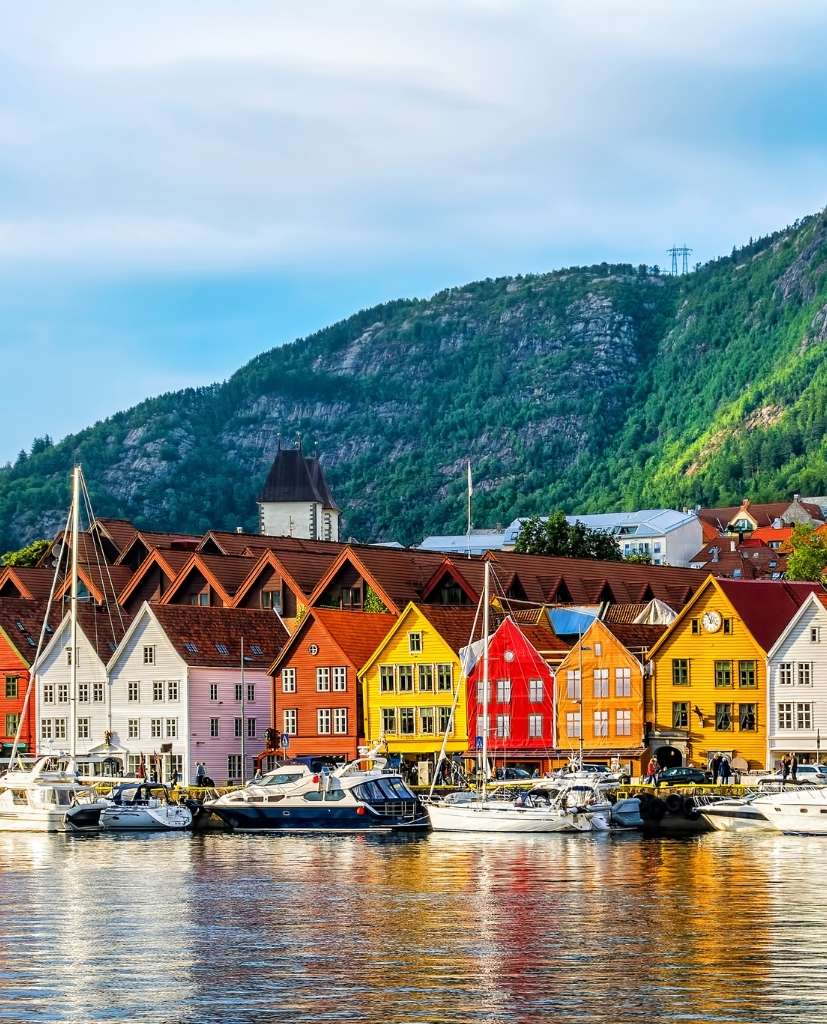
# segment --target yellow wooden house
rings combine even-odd
[[[735,768],[759,769],[765,767],[767,743],[766,655],[803,602],[818,585],[780,581],[719,579],[709,576],[649,653],[653,673],[652,702],[646,709],[647,720],[651,722],[650,745],[661,766],[691,764],[706,768],[715,754],[726,754]]]
[[[384,736],[389,752],[399,754],[409,764],[427,762],[434,764],[441,746],[458,686],[460,691],[456,704],[453,726],[446,748],[448,754],[467,751],[467,696],[458,651],[469,644],[475,615],[475,609],[420,605],[410,602],[359,673],[361,689],[365,736],[370,744]]]

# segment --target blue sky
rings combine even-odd
[[[150,394],[225,378],[252,355],[389,297],[422,295],[471,279],[605,260],[666,263],[666,247],[685,240],[703,261],[827,204],[827,6],[795,0],[676,4],[621,0],[268,0],[66,4],[46,1],[7,9],[0,41],[0,354],[4,377],[0,463],[47,432],[57,439]]]

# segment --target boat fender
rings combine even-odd
[[[678,794],[670,794],[665,799],[665,806],[668,812],[675,815],[683,813],[684,801],[683,797]]]
[[[656,822],[659,822],[663,819],[667,812],[667,807],[665,802],[658,798],[654,798],[650,810],[649,817]]]
[[[700,812],[696,806],[693,797],[686,797],[683,802],[683,813],[686,818],[692,821],[697,821],[701,816]]]

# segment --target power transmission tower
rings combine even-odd
[[[674,246],[667,250],[667,254],[671,255],[671,273],[674,277],[678,275],[678,256],[682,257],[681,274],[687,274],[689,269],[688,260],[689,255],[694,251],[684,244],[682,247]]]

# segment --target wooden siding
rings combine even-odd
[[[30,677],[28,665],[8,638],[4,631],[0,628],[0,743],[12,743],[16,732],[6,728],[8,715],[21,715],[26,691]],[[35,700],[31,699],[21,734],[21,742],[26,743],[29,751],[36,750]],[[16,696],[6,696],[7,681],[16,680]]]

